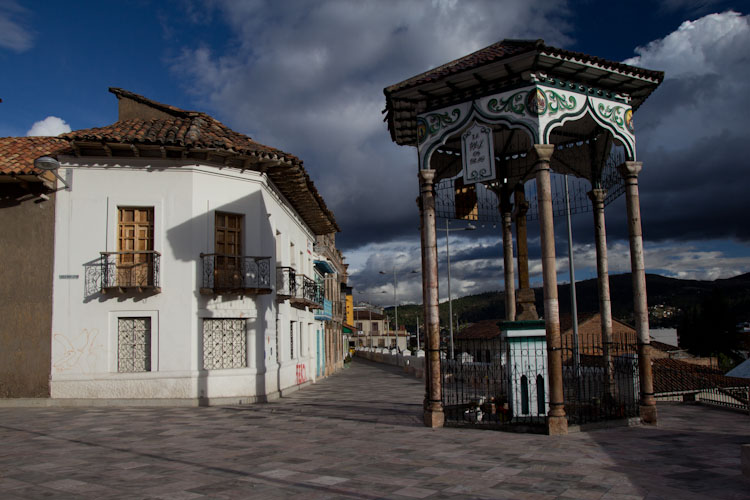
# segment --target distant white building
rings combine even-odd
[[[651,328],[649,331],[650,337],[652,340],[673,346],[678,347],[678,341],[677,330],[674,328]]]
[[[315,236],[339,231],[336,222],[296,157],[257,143],[202,113],[180,110],[119,89],[110,89],[119,99],[120,119],[112,126],[70,132],[70,152],[58,155],[59,173],[70,186],[56,195],[51,369],[50,392],[53,398],[171,399],[214,402],[248,402],[265,400],[322,376],[326,345],[336,345],[314,313],[323,307],[323,278],[316,271]]]

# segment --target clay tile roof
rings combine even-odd
[[[55,156],[59,154],[66,154],[70,152],[70,147],[67,140],[56,137],[6,137],[0,139],[0,175],[37,175],[43,172],[35,168],[33,164],[34,160],[42,156]]]
[[[720,387],[724,388],[733,387],[746,387],[750,386],[748,379],[736,377],[727,377],[719,369],[696,365],[673,359],[653,359],[653,368],[654,390],[656,394],[675,392],[693,391],[706,388]]]
[[[489,46],[393,85],[383,89],[386,95],[402,90],[418,86],[425,83],[440,80],[451,75],[467,71],[526,52],[537,51],[541,54],[560,57],[582,63],[594,64],[604,69],[621,71],[631,74],[651,78],[660,82],[664,76],[664,72],[645,69],[613,61],[579,52],[571,51],[546,45],[542,39],[532,40],[524,40],[504,39]]]
[[[275,148],[263,145],[240,133],[236,132],[205,113],[186,110],[160,103],[126,90],[115,87],[108,89],[120,99],[125,98],[147,106],[160,112],[158,118],[135,118],[120,120],[108,126],[77,130],[59,136],[72,142],[178,147],[188,151],[218,151],[228,155],[240,155],[261,160],[280,161],[279,165],[268,168],[267,175],[305,221],[316,234],[326,234],[339,231],[334,215],[328,208],[303,166],[303,162],[295,156]]]
[[[512,40],[506,39],[462,57],[390,86],[385,89],[386,94],[420,85],[429,82],[441,79],[452,74],[463,72],[501,59],[534,49],[537,43],[543,40]]]
[[[459,332],[455,334],[455,338],[459,340],[488,339],[492,339],[499,336],[501,332],[498,323],[502,320],[498,319],[492,319],[490,320],[485,320],[474,323],[464,328]]]
[[[97,142],[179,146],[197,149],[219,149],[231,152],[272,159],[281,159],[291,164],[298,165],[302,163],[297,157],[277,149],[257,143],[247,136],[232,130],[217,120],[204,113],[185,110],[157,102],[140,95],[118,88],[108,89],[119,98],[125,97],[171,115],[169,118],[135,119],[122,120],[107,126],[73,131],[60,136],[75,141],[93,141]]]

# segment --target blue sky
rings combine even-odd
[[[343,230],[337,240],[350,261],[351,281],[363,294],[386,304],[393,288],[378,270],[418,268],[419,248],[416,207],[417,183],[414,151],[392,144],[382,119],[384,87],[504,38],[543,38],[548,44],[667,72],[665,82],[636,114],[639,157],[644,163],[641,186],[647,267],[649,271],[686,278],[713,279],[750,271],[750,225],[744,221],[749,212],[750,132],[743,122],[750,105],[750,29],[745,2],[667,0],[663,2],[629,2],[519,0],[495,1],[222,1],[24,2],[0,0],[0,100],[0,136],[46,134],[110,124],[116,120],[116,100],[106,89],[117,86],[181,108],[204,111],[253,139],[300,156]],[[498,231],[486,230],[452,236],[452,287],[456,295],[503,288]],[[624,205],[620,199],[606,210],[613,273],[627,271],[628,260]],[[574,216],[575,252],[579,279],[594,276],[591,214]],[[556,227],[561,282],[567,280],[563,220]],[[400,300],[419,300],[419,279],[399,285]],[[531,228],[532,273],[538,272],[538,230]]]

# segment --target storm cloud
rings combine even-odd
[[[567,47],[575,37],[571,8],[565,3],[546,1],[435,1],[431,3],[403,1],[364,2],[324,1],[274,2],[261,0],[250,2],[220,1],[192,8],[194,22],[221,17],[230,29],[223,49],[205,44],[184,47],[171,61],[173,71],[183,76],[185,88],[203,107],[256,140],[300,156],[343,231],[336,239],[350,263],[351,284],[362,294],[356,299],[379,298],[380,303],[392,302],[393,283],[379,271],[420,269],[415,150],[394,145],[382,120],[383,88],[503,38],[544,38],[549,45]],[[750,105],[750,29],[748,17],[732,11],[710,14],[682,24],[669,34],[633,50],[637,56],[625,62],[666,72],[665,81],[635,114],[639,161],[645,162],[640,184],[648,267],[679,277],[724,277],[749,269],[747,259],[731,257],[716,249],[714,253],[693,242],[714,239],[750,242],[750,227],[743,218],[750,211],[748,155],[750,151],[750,129],[742,125]],[[451,237],[453,295],[502,289],[502,259],[499,230],[486,230],[460,236]],[[625,201],[621,198],[606,209],[612,272],[629,271]],[[580,214],[574,217],[575,254],[584,275],[594,273],[592,215]],[[399,281],[399,300],[421,302],[420,279],[412,276]],[[564,220],[556,220],[558,268],[564,275],[567,255]],[[540,274],[537,228],[529,227],[532,279]],[[682,1],[672,1],[664,9],[687,8]],[[445,273],[445,251],[440,249],[441,281]],[[701,16],[712,2],[701,2]]]

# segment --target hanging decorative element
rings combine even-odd
[[[465,184],[473,184],[479,182],[490,180],[494,180],[495,176],[494,149],[492,130],[489,126],[481,125],[475,121],[461,136],[462,146],[463,179]]]

